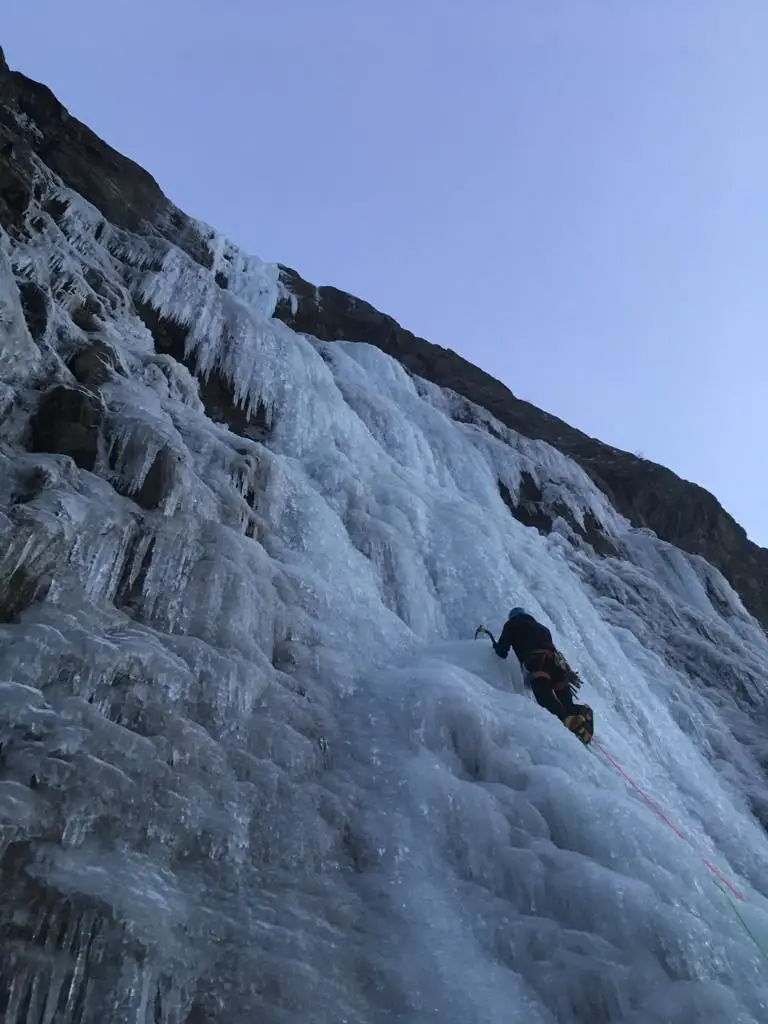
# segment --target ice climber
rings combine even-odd
[[[498,641],[493,642],[494,650],[499,657],[506,658],[512,648],[526,673],[526,684],[530,686],[538,703],[557,717],[587,745],[591,740],[593,733],[593,714],[590,707],[574,703],[574,694],[582,682],[555,647],[550,630],[522,608],[516,607],[511,609]]]

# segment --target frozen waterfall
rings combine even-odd
[[[768,641],[717,570],[626,523],[576,465],[544,443],[523,438],[364,343],[328,343],[295,334],[272,317],[279,288],[277,268],[250,258],[200,224],[212,265],[206,269],[163,239],[120,232],[83,200],[43,175],[34,229],[24,240],[2,235],[1,329],[0,574],[4,588],[32,594],[0,624],[0,867],[3,891],[0,997],[6,1024],[385,1024],[571,1024],[765,1024],[768,1012],[768,796],[764,792]],[[588,751],[525,693],[518,670],[471,636],[480,621],[495,630],[511,604],[523,604],[550,625],[595,710],[598,740],[686,838],[676,835],[597,749]],[[90,472],[62,454],[30,453],[25,438],[42,370],[91,401],[100,436]],[[501,494],[517,495],[525,472],[579,524],[588,515],[611,541],[617,554],[599,558],[563,518],[548,537],[514,520]],[[199,382],[211,373],[230,383],[238,406],[260,416],[260,434],[237,433],[206,415]],[[66,365],[95,339],[112,355],[98,387],[75,383]],[[46,329],[34,339],[24,321],[18,285],[32,281],[50,305]],[[145,310],[179,332],[199,377],[154,343]],[[161,493],[154,506],[135,501],[149,479]],[[705,859],[746,898],[727,897]]]

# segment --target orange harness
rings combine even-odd
[[[529,652],[524,663],[528,673],[528,678],[530,682],[536,679],[546,679],[551,683],[554,690],[561,690],[567,687],[568,683],[566,678],[558,682],[554,681],[550,672],[544,670],[542,666],[545,661],[550,659],[556,663],[556,651],[552,649],[537,649]],[[534,656],[540,659],[538,669],[528,668],[528,660]]]

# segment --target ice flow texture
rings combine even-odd
[[[7,1024],[122,1021],[149,1024],[439,1021],[443,1024],[553,1024],[557,1021],[757,1024],[768,1019],[768,971],[700,859],[706,856],[745,893],[753,930],[768,933],[768,806],[765,795],[767,641],[722,576],[707,564],[627,525],[577,466],[545,444],[518,436],[466,401],[410,375],[365,343],[319,343],[270,318],[280,290],[277,268],[244,255],[205,225],[194,226],[211,257],[205,268],[163,239],[120,231],[40,168],[39,194],[22,239],[1,235],[0,307],[3,438],[0,454],[0,575],[6,595],[20,589],[30,598],[0,628],[1,999]],[[542,617],[586,682],[582,695],[595,709],[600,738],[696,847],[681,843],[606,763],[594,757],[525,694],[517,668],[468,638],[481,620],[492,627],[517,602]],[[28,453],[24,434],[44,377],[75,385],[64,362],[96,338],[112,355],[98,388],[99,442],[90,472],[63,455]],[[547,537],[515,521],[501,495],[518,496],[523,473],[537,481],[544,502],[570,511]],[[260,427],[235,433],[206,414],[199,382],[217,374]],[[572,528],[589,516],[611,540],[617,557],[598,558]],[[46,299],[48,321],[31,336],[21,303],[31,281]],[[157,326],[180,337],[198,377],[158,344]],[[158,499],[144,508],[134,500],[153,473]]]

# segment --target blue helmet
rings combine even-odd
[[[523,607],[516,606],[511,609],[508,614],[508,619],[510,619],[529,614]]]

